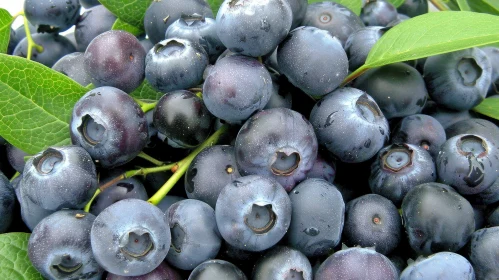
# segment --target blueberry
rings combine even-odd
[[[493,123],[487,120],[479,118],[472,118],[470,119],[462,120],[457,122],[450,126],[445,129],[447,139],[451,138],[460,134],[473,134],[481,136],[493,141],[496,145],[499,144],[499,127]]]
[[[302,23],[303,21],[309,5],[307,0],[287,0],[285,1],[289,4],[292,11],[292,22],[291,29],[293,29],[301,25],[303,25]]]
[[[98,263],[107,271],[114,274],[125,276],[139,276],[153,271],[163,260],[166,256],[170,247],[171,239],[167,216],[155,206],[145,201],[136,199],[126,199],[117,202],[106,208],[98,215],[93,224],[90,235],[91,239],[92,251]]]
[[[433,117],[423,114],[415,114],[410,116],[405,117],[399,121],[393,129],[391,136],[391,143],[398,143],[400,144],[405,143],[417,146],[428,151],[433,158],[436,158],[440,150],[441,145],[445,143],[446,139],[446,132],[440,122]]]
[[[289,227],[291,219],[291,202],[284,188],[276,181],[272,179],[256,175],[251,175],[238,178],[223,189],[218,198],[215,210],[216,220],[219,230],[225,241],[237,248],[252,251],[262,251],[271,247],[282,239]]]
[[[404,14],[398,13],[397,18],[393,20],[389,23],[388,22],[387,27],[392,27],[397,25],[409,19],[410,19],[410,17]]]
[[[141,44],[147,54],[154,46],[154,44],[147,38],[143,37],[139,39],[140,44]]]
[[[212,129],[213,117],[204,105],[203,100],[198,97],[192,92],[184,90],[179,90],[163,95],[159,100],[155,108],[153,118],[153,123],[158,132],[158,137],[163,138],[167,138],[170,145],[177,148],[189,148],[196,147],[208,138]]]
[[[428,94],[423,78],[419,72],[414,68],[404,63],[394,63],[367,71],[364,75],[355,80],[353,87],[368,92],[370,96],[374,99],[387,119],[391,119],[397,117],[404,117],[419,113],[424,109]],[[407,90],[408,87],[412,90]]]
[[[296,183],[306,178],[306,174],[312,167],[317,156],[318,145],[313,128],[309,121],[302,115],[292,110],[284,108],[275,108],[262,111],[254,115],[243,125],[238,134],[235,143],[235,149],[236,161],[240,175],[249,175],[256,174],[264,176],[271,177],[276,180],[284,187],[286,191],[290,191]]]
[[[83,7],[87,9],[101,4],[99,1],[100,0],[79,0],[79,1]]]
[[[499,252],[497,249],[499,245],[499,227],[488,228],[475,231],[471,237],[469,259],[474,268],[477,279],[495,279],[499,273]]]
[[[273,88],[270,99],[263,109],[280,108],[280,107],[285,108],[292,109],[292,94],[290,90],[286,87],[284,79],[286,79],[283,75],[271,73],[272,82]]]
[[[287,35],[291,27],[293,16],[291,8],[287,0],[243,1],[245,0],[227,0],[222,3],[216,17],[217,29],[218,36],[224,45],[230,50],[234,52],[253,57],[257,57],[270,54]]]
[[[18,197],[20,203],[21,209],[21,217],[25,225],[32,231],[36,227],[38,223],[46,217],[52,214],[57,211],[47,210],[34,203],[31,199],[27,198],[23,198],[20,194]]]
[[[138,276],[133,277],[127,276],[122,276],[110,273],[107,274],[106,279],[107,280],[158,280],[162,279],[169,280],[181,280],[183,279],[179,273],[171,267],[165,262],[162,262],[159,266],[152,271],[146,274]]]
[[[392,21],[396,19],[398,14],[396,9],[389,1],[381,0],[371,0],[366,3],[362,10],[360,17],[366,26],[386,26]]]
[[[358,15],[346,7],[338,3],[327,1],[313,3],[308,5],[304,18],[301,24],[303,26],[310,26],[325,30],[338,39],[341,43],[343,47],[351,34],[364,27],[364,24]]]
[[[23,173],[25,165],[25,162],[24,157],[30,156],[31,155],[27,153],[7,142],[6,147],[7,159],[9,163],[17,172],[22,173]]]
[[[33,48],[32,53],[31,60],[38,62],[48,67],[52,67],[59,59],[68,54],[72,53],[76,51],[75,46],[65,37],[61,35],[48,33],[37,33],[31,35],[35,43],[43,47],[44,51],[40,53],[36,48]],[[22,57],[26,58],[28,53],[28,42],[27,38],[22,39],[14,50],[13,55]]]
[[[70,133],[73,144],[82,146],[92,157],[92,159],[99,161],[100,165],[107,168],[119,166],[131,160],[142,151],[146,144],[148,139],[147,127],[147,121],[143,112],[139,106],[132,97],[117,88],[109,87],[99,87],[88,92],[83,96],[79,100],[74,106],[70,126]]]
[[[198,85],[202,81],[203,73],[208,63],[208,55],[201,45],[186,39],[172,38],[161,41],[154,46],[147,54],[145,62],[145,76],[148,82],[157,90],[165,93],[176,90],[185,90]]]
[[[444,129],[446,129],[450,126],[458,122],[466,119],[470,119],[474,117],[470,111],[457,111],[450,109],[448,109],[442,106],[436,105],[435,101],[429,101],[426,103],[430,106],[426,106],[422,113],[430,116],[436,119],[441,124]]]
[[[313,96],[323,96],[337,88],[348,74],[348,58],[340,42],[328,32],[315,27],[298,27],[289,33],[277,50],[277,60],[280,70],[289,80],[294,85],[302,90],[306,93]]]
[[[458,254],[450,252],[439,252],[426,258],[422,258],[411,264],[404,270],[400,276],[400,280],[421,279],[442,279],[465,280],[471,280],[475,279],[475,273],[473,267],[467,259]]]
[[[429,12],[429,5],[428,1],[424,0],[405,0],[401,5],[397,7],[397,11],[410,17],[413,17],[424,14]]]
[[[341,250],[328,257],[320,266],[317,271],[314,278],[316,280],[356,279],[385,280],[398,279],[398,274],[396,268],[388,258],[381,254],[371,249],[361,248],[351,248],[349,249]]]
[[[256,280],[279,279],[293,279],[295,278],[305,280],[313,280],[312,268],[310,262],[304,254],[298,250],[284,246],[277,246],[264,254],[255,265],[252,279]]]
[[[215,208],[216,202],[221,191],[225,186],[240,177],[235,158],[233,146],[221,145],[217,145],[206,148],[197,155],[189,166],[185,178],[185,188],[188,198],[200,200],[207,203],[213,208]]]
[[[76,24],[81,8],[79,0],[26,0],[24,3],[24,12],[26,17],[30,23],[36,26],[38,32],[47,32],[56,33],[66,31],[75,24]]]
[[[496,207],[489,215],[487,219],[488,226],[493,227],[499,226],[499,207]]]
[[[91,78],[87,74],[84,69],[84,63],[83,65],[84,57],[84,53],[79,52],[75,52],[66,55],[59,59],[52,67],[52,69],[65,75],[72,79],[81,85],[86,86],[92,83]]]
[[[21,40],[23,40],[26,36],[26,35],[24,24],[15,29],[11,29],[7,54],[13,54],[15,48]],[[28,27],[30,31],[30,34],[33,34],[37,33],[36,27],[30,23],[28,23]]]
[[[349,71],[354,71],[355,70],[364,64],[371,49],[381,37],[389,29],[379,26],[372,26],[368,27],[360,28],[351,34],[347,39],[344,47],[349,60]]]
[[[461,111],[468,110],[476,106],[485,98],[489,86],[491,82],[492,68],[487,56],[481,49],[475,48],[462,50],[438,55],[427,58],[424,67],[424,77],[429,94],[432,99],[439,104],[451,109]]]
[[[193,270],[189,276],[188,280],[208,280],[213,279],[236,280],[247,280],[247,278],[244,274],[238,267],[231,263],[223,260],[215,259],[211,259],[213,260],[208,260],[200,264]]]
[[[449,186],[444,184],[436,183],[426,183],[417,186],[410,190],[403,200],[402,207],[404,226],[408,236],[411,248],[419,254],[426,255],[444,251],[455,252],[464,246],[469,240],[475,229],[474,214],[470,203]]]
[[[384,145],[389,140],[389,127],[386,119],[377,104],[369,95],[362,91],[354,88],[340,88],[330,93],[317,103],[312,110],[310,116],[310,120],[314,128],[319,144],[323,145],[332,153],[342,161],[346,162],[355,163],[366,161],[373,157]]]
[[[293,247],[299,250],[308,257],[314,257],[327,256],[340,241],[344,223],[345,204],[341,194],[335,186],[328,182],[322,179],[307,179],[296,186],[289,194],[292,205],[291,223],[287,235],[288,244]]]
[[[491,80],[491,84],[488,91],[488,96],[492,95],[497,95],[499,92],[499,48],[495,47],[484,47],[482,49],[487,56],[489,60],[491,63],[492,71]]]
[[[76,209],[82,209],[85,205],[92,197],[98,186],[96,168],[90,156],[83,148],[76,146],[64,146],[62,147],[51,147],[35,155],[28,160],[23,174],[23,178],[20,184],[20,192],[23,200],[30,200],[39,206],[44,209],[53,211],[65,208]]]
[[[204,202],[193,199],[186,199],[175,203],[169,207],[167,213],[171,235],[171,246],[166,259],[171,265],[183,270],[191,270],[203,262],[213,258],[216,256],[221,246],[222,238],[217,227],[215,212],[212,207]]]
[[[56,212],[45,218],[34,228],[28,243],[28,255],[31,262],[36,269],[47,279],[101,279],[104,270],[99,265],[92,254],[91,247],[90,233],[92,225],[95,219],[94,215],[78,210],[62,210]]]
[[[460,193],[467,195],[479,193],[491,186],[498,177],[499,163],[499,152],[495,144],[486,138],[473,134],[460,134],[449,139],[441,146],[441,150],[436,161],[438,176],[440,181],[453,187]]]
[[[116,20],[116,16],[110,12],[107,8],[102,5],[97,5],[86,10],[79,18],[76,24],[74,33],[77,44],[77,48],[79,52],[84,52],[92,40],[100,34],[110,30]]]
[[[325,159],[319,154],[318,154],[313,166],[307,174],[306,177],[309,178],[316,178],[323,179],[331,183],[333,183],[336,175],[336,167],[334,162]]]
[[[11,224],[14,214],[14,207],[16,199],[16,194],[13,187],[9,181],[0,170],[0,233],[5,233]]]
[[[371,174],[369,180],[369,185],[373,193],[378,194],[388,199],[399,207],[405,195],[415,186],[424,183],[435,182],[437,178],[436,166],[430,154],[424,149],[414,145],[406,144],[393,144],[380,150],[378,156],[371,166]]]
[[[168,210],[170,206],[179,201],[183,200],[187,199],[186,198],[178,196],[168,195],[164,197],[157,206],[158,208],[166,214],[168,214]]]
[[[466,197],[470,202],[471,203],[479,205],[488,205],[493,204],[499,201],[499,177],[498,177],[491,186],[479,193],[474,195],[466,196]]]
[[[196,13],[202,16],[210,18],[214,18],[213,13],[206,0],[185,0],[181,1],[171,0],[163,0],[161,1],[152,1],[145,14],[144,19],[144,25],[146,33],[151,42],[155,44],[165,39],[165,33],[168,27],[180,18],[184,14],[191,15]]]
[[[144,78],[145,61],[146,53],[144,49],[136,37],[127,32],[119,30],[111,30],[100,34],[93,39],[88,46],[85,52],[84,59],[84,64],[85,70],[92,80],[92,82],[96,87],[107,86],[115,87],[129,93],[138,87]]]
[[[236,123],[244,121],[250,117],[253,113],[264,108],[270,98],[272,91],[272,79],[266,68],[256,59],[240,55],[232,55],[219,60],[210,72],[205,81],[203,87],[203,101],[210,112],[215,116],[225,121],[232,123]]]
[[[343,239],[346,245],[351,246],[374,247],[376,251],[384,255],[388,255],[399,245],[402,235],[402,224],[400,216],[396,207],[391,201],[377,194],[367,194],[351,201],[346,205],[345,218],[345,223],[343,231]]]

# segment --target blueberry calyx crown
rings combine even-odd
[[[402,170],[407,167],[412,165],[412,163],[414,152],[408,145],[404,144],[393,144],[390,149],[386,151],[380,155],[381,161],[383,165],[383,169],[388,170],[394,172],[398,172]]]
[[[54,261],[52,263],[51,269],[54,274],[57,275],[65,276],[70,275],[74,273],[80,269],[83,265],[80,261],[71,257],[72,256],[68,254],[64,254],[61,256],[56,257]]]
[[[367,94],[365,93],[358,98],[356,102],[356,106],[357,110],[362,118],[371,123],[375,123],[377,118],[381,117],[382,113],[380,109],[376,103],[369,99]]]
[[[467,135],[462,137],[458,140],[456,144],[458,152],[464,156],[473,156],[476,158],[485,157],[488,153],[488,147],[486,143],[482,138],[475,135]]]
[[[78,129],[81,135],[83,135],[84,140],[91,145],[94,146],[98,144],[104,140],[106,132],[106,128],[101,124],[95,121],[94,118],[89,115],[85,115],[82,120],[82,123]]]
[[[271,204],[260,204],[256,203],[252,205],[251,212],[247,214],[244,220],[245,224],[256,234],[264,234],[270,231],[275,225],[277,220],[277,216],[273,210]]]
[[[300,163],[301,159],[300,154],[293,149],[285,148],[284,149],[277,151],[274,155],[272,159],[271,170],[274,175],[281,176],[288,176],[292,174],[298,167]]]
[[[457,70],[462,81],[464,85],[473,87],[482,75],[482,69],[477,63],[475,59],[471,57],[464,57],[458,62],[457,66]]]
[[[142,229],[137,229],[129,231],[122,236],[120,242],[120,251],[126,256],[133,258],[138,258],[146,256],[149,252],[153,250],[154,246],[154,243],[148,230]]]
[[[36,169],[40,174],[45,175],[51,173],[63,160],[63,154],[58,151],[54,149],[50,148],[46,149],[41,155],[36,157],[33,161],[34,166],[35,165]]]

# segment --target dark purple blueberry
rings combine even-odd
[[[159,266],[152,271],[146,274],[138,276],[121,276],[110,273],[107,274],[106,280],[181,280],[183,279],[179,273],[165,262],[162,262]]]
[[[374,99],[387,119],[399,117],[404,117],[419,113],[424,109],[428,94],[423,77],[416,69],[404,63],[394,63],[370,70],[354,81],[353,87],[368,92],[370,96]]]
[[[292,206],[291,224],[287,233],[288,244],[300,251],[308,257],[318,257],[325,256],[334,251],[335,246],[340,242],[344,223],[345,204],[341,194],[335,186],[325,180],[313,178],[305,180],[296,186],[289,194]]]
[[[20,183],[20,192],[23,200],[29,200],[44,209],[53,211],[65,208],[74,209],[82,209],[85,205],[93,196],[98,186],[96,168],[88,152],[82,148],[77,146],[63,146],[61,147],[51,147],[33,156],[27,161],[22,180]]]
[[[338,3],[327,1],[313,3],[308,5],[304,18],[300,25],[303,26],[311,26],[328,31],[333,36],[337,38],[341,43],[344,46],[349,36],[356,31],[364,27],[364,24],[358,15],[346,7]]]
[[[290,247],[282,246],[277,246],[267,252],[259,259],[255,265],[252,279],[256,280],[279,279],[291,279],[312,280],[313,278],[312,268],[310,263],[306,256],[300,251]]]
[[[291,202],[284,188],[276,181],[272,179],[256,175],[251,175],[238,178],[223,189],[218,198],[215,210],[217,224],[221,234],[225,241],[237,248],[252,251],[263,251],[273,246],[282,239],[289,227],[291,219]]]
[[[328,257],[320,266],[317,271],[314,278],[316,280],[332,280],[355,279],[386,280],[393,280],[398,279],[398,273],[394,265],[388,258],[372,249],[355,247],[357,248],[352,248],[341,250]]]
[[[75,52],[76,50],[75,46],[65,37],[61,35],[48,33],[36,33],[31,36],[35,43],[43,47],[43,52],[38,52],[36,48],[32,48],[32,53],[31,60],[38,62],[48,67],[52,67],[59,59],[68,54]],[[26,58],[28,53],[28,41],[25,37],[16,47],[12,55]]]
[[[218,57],[224,52],[226,48],[218,38],[216,21],[211,18],[206,18],[198,14],[190,15],[186,15],[184,14],[176,21],[171,24],[166,31],[165,36],[166,39],[172,39],[174,38],[185,39],[198,44],[203,47],[209,58],[209,62],[214,65]]]
[[[84,53],[78,52],[73,52],[75,53],[68,54],[59,59],[52,67],[52,69],[65,75],[72,79],[78,83],[83,86],[87,86],[92,83],[91,78],[87,74],[84,69],[84,63],[83,65],[84,57]]]
[[[354,71],[355,70],[364,64],[370,51],[375,44],[388,29],[380,26],[371,26],[369,27],[364,27],[357,30],[351,34],[346,41],[345,46],[345,50],[349,60],[349,71]]]
[[[112,204],[120,200],[133,198],[136,199],[146,200],[149,198],[145,188],[141,181],[136,178],[132,177],[121,180],[103,190],[94,200],[92,204],[89,212],[97,216],[103,210]],[[100,184],[104,184],[114,178],[114,177],[103,179],[100,180]]]
[[[232,55],[219,60],[210,72],[205,81],[203,87],[203,101],[210,112],[215,116],[230,123],[237,123],[242,122],[249,118],[253,113],[264,108],[270,99],[272,92],[272,79],[266,68],[256,59],[240,55]]]
[[[238,169],[241,175],[260,175],[272,178],[276,180],[284,187],[286,191],[290,191],[298,182],[306,178],[306,174],[313,166],[317,156],[318,146],[313,128],[309,121],[302,115],[289,109],[283,108],[275,108],[262,111],[252,116],[242,127],[237,136],[235,144],[235,152]]]
[[[185,176],[185,188],[188,198],[200,200],[207,203],[214,209],[219,195],[219,194],[225,186],[241,176],[238,170],[234,153],[234,147],[223,145],[217,145],[206,148],[197,155],[189,166]]]
[[[9,163],[17,172],[22,173],[25,167],[25,162],[24,157],[28,157],[31,155],[27,153],[7,142],[6,147],[7,159]]]
[[[400,280],[425,279],[442,279],[465,280],[475,280],[475,274],[472,264],[465,258],[458,254],[450,252],[440,252],[425,258],[420,258],[406,268],[400,276]]]
[[[417,146],[408,144],[393,144],[380,150],[378,156],[371,166],[371,174],[369,180],[369,185],[373,193],[380,195],[387,198],[397,206],[400,206],[405,195],[414,187],[420,184],[432,182],[436,182],[437,176],[436,167],[432,157],[426,150]]]
[[[100,34],[110,30],[116,20],[116,16],[110,12],[107,8],[102,5],[98,5],[93,7],[86,10],[79,18],[75,26],[75,37],[77,44],[77,48],[79,52],[84,52],[92,40]]]
[[[306,177],[309,178],[316,178],[323,179],[329,182],[329,183],[333,183],[336,175],[336,167],[334,162],[324,159],[323,157],[318,154],[313,166],[307,174]]]
[[[499,127],[495,124],[487,120],[479,118],[473,118],[469,119],[463,120],[457,122],[450,126],[445,129],[447,139],[456,136],[460,134],[473,134],[481,136],[486,138],[491,141],[497,145],[499,145]]]
[[[142,151],[148,141],[147,122],[144,114],[139,105],[135,102],[133,98],[126,93],[116,88],[110,87],[99,87],[88,92],[76,103],[74,107],[70,124],[70,133],[73,144],[79,145],[86,149],[93,159],[99,162],[101,166],[108,168],[119,166],[131,160]]]
[[[168,224],[168,218],[160,209],[146,201],[135,199],[126,199],[117,202],[106,208],[97,216],[94,222],[90,233],[92,250],[94,257],[102,268],[111,273],[123,276],[139,276],[150,272],[160,265],[166,256],[170,248],[171,236]]]
[[[410,247],[420,255],[428,255],[443,251],[456,252],[468,242],[475,229],[474,214],[473,209],[469,202],[448,185],[437,183],[426,183],[417,186],[410,190],[403,200],[402,207],[404,226],[409,239]]]
[[[136,37],[126,31],[116,30],[111,30],[100,34],[92,40],[85,51],[84,60],[85,70],[92,80],[95,87],[110,86],[118,88],[128,93],[130,93],[140,85],[144,78],[146,52]]]
[[[499,273],[499,252],[497,249],[499,246],[499,227],[494,227],[478,230],[472,234],[470,245],[469,259],[475,271],[477,279],[495,279]]]
[[[45,32],[56,33],[66,31],[75,24],[76,24],[81,8],[79,0],[24,0],[24,13],[28,21],[32,24],[36,26],[38,32]]]
[[[499,151],[495,144],[490,141],[486,138],[473,134],[460,134],[449,139],[441,146],[441,150],[436,160],[437,171],[440,182],[450,185],[456,189],[459,193],[466,195],[477,194],[490,187],[499,176]]]
[[[159,1],[152,1],[145,14],[144,19],[144,25],[146,33],[153,44],[155,44],[165,39],[165,33],[168,27],[180,18],[184,14],[191,15],[196,13],[205,17],[214,18],[213,13],[206,0],[184,0],[180,1],[174,0],[163,0]]]
[[[430,97],[438,104],[454,110],[461,111],[469,110],[477,105],[486,97],[487,91],[491,82],[492,68],[487,56],[480,48],[471,48],[463,50],[428,57],[424,66],[424,77]]]
[[[376,251],[386,256],[398,247],[402,237],[402,222],[396,206],[389,200],[377,194],[368,194],[353,200],[346,204],[345,215],[345,222],[343,230],[343,240],[347,246],[374,247]]]
[[[386,26],[392,21],[396,19],[398,15],[397,11],[394,5],[392,5],[389,1],[383,0],[369,0],[363,8],[360,17],[366,26]]]
[[[291,8],[287,0],[259,0],[255,1],[239,0],[227,0],[222,3],[216,17],[217,29],[218,36],[224,45],[233,52],[253,57],[258,57],[271,53],[286,36],[290,30],[292,24],[293,16]]]
[[[104,270],[99,266],[92,253],[91,246],[90,233],[92,225],[95,219],[94,215],[78,210],[62,210],[56,212],[45,218],[34,228],[28,243],[28,255],[31,262],[36,269],[47,279],[91,279],[96,280],[101,279]]]
[[[339,87],[342,82],[348,73],[348,58],[339,40],[326,31],[315,27],[302,26],[291,31],[281,44],[277,50],[277,60],[281,73],[285,75],[291,83],[309,95],[318,97],[325,95]]]
[[[388,123],[382,112],[372,97],[360,90],[353,88],[340,88],[332,92],[316,103],[310,115],[310,121],[314,128],[319,144],[323,145],[335,156],[344,162],[357,163],[366,161],[373,157],[385,144],[389,138],[389,128]]]
[[[215,259],[211,259],[213,260],[208,260],[200,264],[193,270],[189,276],[188,280],[208,280],[212,279],[235,280],[247,280],[247,278],[244,274],[238,267],[231,263],[223,260]]]
[[[436,119],[428,115],[420,114],[414,114],[416,115],[407,116],[400,120],[394,128],[391,135],[391,143],[396,143],[401,144],[405,143],[417,146],[429,152],[431,156],[435,159],[439,153],[441,145],[445,143],[446,139],[446,132],[440,122]]]
[[[291,30],[301,25],[303,25],[302,23],[306,13],[309,5],[307,0],[287,0],[285,1],[289,4],[292,11],[292,21]]]
[[[428,1],[424,0],[405,0],[401,5],[397,7],[397,11],[410,17],[413,17],[424,14],[429,12],[429,5]]]
[[[9,181],[0,170],[0,233],[6,232],[11,224],[14,214],[14,207],[16,199],[16,194],[13,187]]]

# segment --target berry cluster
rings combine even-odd
[[[30,39],[43,49],[34,48],[30,58],[90,88],[73,107],[68,131],[72,145],[50,147],[32,156],[7,143],[2,151],[7,157],[0,166],[7,175],[15,169],[20,175],[11,182],[0,172],[0,232],[23,230],[31,232],[27,251],[33,266],[47,279],[130,279],[227,279],[499,279],[499,128],[496,121],[469,112],[488,96],[496,99],[499,82],[499,47],[473,48],[371,69],[350,84],[342,85],[347,75],[363,65],[372,47],[391,27],[428,11],[428,1],[408,0],[397,9],[386,0],[368,0],[359,16],[343,5],[328,1],[308,4],[306,0],[225,0],[215,15],[205,0],[153,1],[145,13],[144,26],[147,37],[137,37],[127,31],[111,30],[117,18],[96,0],[25,0],[24,11],[31,26],[12,31],[10,55],[27,57]],[[157,102],[134,97],[133,92],[145,84],[162,95]],[[60,34],[74,25],[76,30],[72,39]],[[28,38],[22,30],[31,30],[32,36]]]

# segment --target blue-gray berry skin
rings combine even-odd
[[[318,153],[317,157],[314,163],[314,164],[306,176],[308,178],[314,178],[323,179],[327,181],[332,184],[334,181],[336,174],[336,166],[334,162],[334,161],[327,160],[325,159]]]
[[[47,210],[34,203],[31,199],[27,198],[28,197],[23,198],[21,194],[18,197],[21,208],[21,217],[25,225],[31,230],[33,230],[39,222],[56,211],[51,210]]]
[[[64,146],[60,147],[51,147],[39,153],[32,157],[27,161],[20,186],[20,192],[23,199],[27,199],[44,209],[53,211],[65,208],[74,209],[82,209],[91,198],[98,187],[96,167],[89,154],[85,149],[77,146]]]
[[[286,38],[282,41],[277,50],[277,60],[281,73],[285,75],[291,83],[302,90],[306,93],[313,96],[323,96],[337,88],[348,74],[348,58],[339,40],[326,31],[315,27],[303,26],[297,28],[290,32]]]
[[[147,54],[145,62],[145,76],[148,82],[157,90],[165,93],[176,90],[185,90],[189,88],[194,87],[202,81],[204,71],[208,63],[208,55],[201,45],[186,39],[172,38],[161,41],[154,46]]]
[[[326,1],[309,4],[303,20],[300,26],[311,26],[328,31],[333,36],[337,38],[344,47],[349,36],[353,33],[365,26],[359,16],[346,7],[338,3]]]
[[[170,248],[171,238],[170,229],[168,225],[168,218],[159,208],[145,201],[136,199],[126,199],[117,202],[106,208],[98,215],[93,224],[90,234],[91,239],[92,251],[97,261],[105,270],[114,274],[125,276],[139,276],[153,271],[165,258]]]
[[[316,137],[311,124],[304,116],[292,110],[284,108],[275,108],[261,111],[251,117],[241,128],[236,138],[235,147],[236,162],[241,175],[251,175],[255,174],[273,178],[281,184],[288,192],[300,181],[306,178],[306,174],[313,167],[318,151],[318,146]]]
[[[84,53],[80,52],[75,52],[66,55],[59,59],[52,67],[52,69],[61,73],[67,76],[83,86],[87,86],[87,85],[91,84],[91,78],[87,74],[84,69],[84,63],[83,65],[84,57]]]
[[[273,246],[282,239],[289,227],[291,219],[291,202],[284,188],[276,181],[272,179],[256,175],[251,175],[238,178],[223,189],[218,198],[215,210],[216,219],[219,230],[222,236],[226,242],[237,248],[250,251],[263,251]]]
[[[460,195],[451,187],[447,185],[439,183],[426,183],[417,186],[410,190],[402,202],[402,209],[404,224],[411,248],[421,255],[429,255],[435,253],[444,251],[455,252],[462,248],[469,240],[475,229],[475,225],[473,208],[467,200]]]
[[[81,7],[79,0],[26,0],[24,3],[24,13],[28,21],[32,24],[36,26],[38,32],[44,32],[57,33],[65,31],[72,27],[76,23],[79,16]]]
[[[372,249],[355,247],[347,249],[341,250],[328,257],[320,266],[315,274],[314,280],[330,280],[353,279],[388,280],[393,280],[398,279],[398,273],[394,265],[388,258]]]
[[[335,246],[340,242],[344,224],[345,204],[341,194],[334,185],[322,179],[316,179],[314,178],[305,180],[296,186],[289,194],[292,205],[292,220],[287,235],[287,240],[289,245],[299,250],[308,257],[317,257],[326,256],[333,251]]]
[[[385,144],[389,138],[389,127],[388,122],[373,98],[366,93],[358,89],[345,87],[335,90],[316,103],[310,114],[310,121],[314,128],[319,144],[323,145],[332,153],[343,162],[353,163],[357,163],[366,161],[373,157]]]
[[[391,136],[391,144],[401,144],[405,143],[417,146],[426,150],[427,150],[434,159],[436,158],[440,150],[441,145],[445,143],[446,139],[446,132],[440,122],[433,117],[423,114],[416,114],[402,118],[394,127]]]
[[[349,71],[354,71],[355,70],[364,64],[370,51],[375,44],[387,30],[383,27],[379,26],[370,26],[368,27],[364,27],[357,30],[351,34],[346,41],[345,46],[345,50],[349,60]]]
[[[98,161],[101,166],[108,168],[115,167],[126,163],[131,160],[140,153],[147,143],[148,139],[148,127],[146,118],[139,105],[135,102],[133,98],[126,93],[116,88],[110,87],[99,87],[88,92],[74,105],[70,127],[70,132],[72,143],[81,146],[91,155],[92,159]]]
[[[478,194],[466,196],[466,197],[470,202],[471,203],[475,205],[488,205],[493,204],[499,201],[499,177],[498,177],[491,186],[487,188]]]
[[[116,275],[111,273],[107,273],[106,280],[131,280],[129,279],[136,280],[160,280],[164,279],[169,280],[181,280],[186,278],[182,278],[178,271],[170,266],[164,261],[159,266],[149,273],[142,275],[133,277]]]
[[[12,222],[14,207],[16,199],[16,195],[14,189],[9,181],[0,170],[0,233],[6,232]]]
[[[39,53],[36,48],[33,48],[32,53],[31,60],[38,62],[48,67],[52,67],[59,59],[66,55],[71,53],[76,52],[76,48],[71,42],[71,41],[62,35],[49,33],[36,33],[32,34],[32,38],[35,43],[43,47],[44,51]],[[14,50],[13,55],[22,57],[26,58],[28,53],[28,42],[27,38],[22,39]]]
[[[257,60],[253,58],[241,55],[233,55],[221,58],[211,70],[205,80],[203,87],[203,101],[210,112],[215,116],[230,123],[239,123],[244,121],[250,117],[253,113],[264,108],[270,99],[272,92],[272,79],[267,69]]]
[[[224,45],[230,50],[234,52],[253,57],[258,57],[271,53],[286,36],[290,30],[292,22],[292,10],[287,0],[255,0],[251,1],[235,0],[227,0],[222,3],[216,17],[217,29],[218,36]]]
[[[189,276],[188,280],[204,280],[213,279],[236,280],[247,280],[247,277],[245,275],[238,267],[231,263],[223,260],[215,259],[211,259],[213,260],[208,260],[200,264],[193,270]]]
[[[471,48],[463,50],[438,55],[427,58],[424,67],[424,77],[429,94],[432,100],[450,109],[461,111],[469,110],[477,105],[486,97],[487,91],[491,82],[492,68],[486,54],[480,48]]]
[[[429,100],[425,108],[422,113],[430,116],[438,120],[444,129],[446,129],[450,126],[458,122],[466,119],[470,119],[475,117],[472,111],[467,110],[465,111],[456,111],[445,107],[440,105],[437,105],[435,101]]]
[[[167,214],[172,238],[171,247],[165,260],[172,265],[183,270],[191,270],[203,262],[216,257],[221,246],[222,239],[217,226],[214,209],[204,202],[194,199],[186,199],[173,204],[169,207]]]
[[[292,11],[292,24],[291,29],[293,29],[301,25],[303,25],[302,23],[303,21],[309,5],[307,0],[287,0],[285,1],[289,4]]]
[[[157,206],[159,208],[166,214],[168,213],[168,208],[175,203],[182,200],[186,199],[186,198],[178,196],[168,195],[164,197]]]
[[[214,19],[205,17],[197,14],[192,15],[182,15],[181,18],[171,24],[166,31],[165,36],[166,39],[174,38],[187,39],[202,46],[208,55],[210,64],[215,64],[217,58],[227,49],[225,47],[218,37],[216,21]]]
[[[469,259],[474,268],[477,279],[495,279],[499,273],[499,252],[497,249],[499,246],[499,225],[494,227],[481,229],[474,232],[471,238],[470,243]]]
[[[464,257],[458,254],[451,252],[440,252],[435,254],[431,255],[426,258],[422,257],[411,264],[401,273],[400,280],[425,279],[442,279],[465,280],[475,280],[475,272],[473,267],[469,261]],[[481,280],[486,278],[477,278]]]
[[[18,172],[21,174],[23,173],[25,165],[24,157],[29,156],[31,155],[27,153],[9,143],[6,143],[6,151],[8,163]]]
[[[306,280],[312,280],[313,278],[312,267],[310,262],[304,254],[295,248],[284,246],[277,246],[264,254],[256,263],[253,272],[253,279],[256,280],[279,279],[291,279],[296,278]]]
[[[371,173],[369,179],[369,185],[373,193],[380,195],[392,201],[396,206],[400,206],[405,195],[414,187],[422,183],[435,182],[437,178],[436,166],[430,154],[424,149],[414,145],[408,144],[393,144],[381,149],[371,167]]]
[[[43,219],[33,230],[28,243],[28,255],[31,262],[36,269],[47,279],[95,279],[93,280],[101,279],[104,269],[100,267],[92,253],[91,246],[90,233],[92,225],[95,219],[95,215],[78,210],[60,210]]]
[[[387,26],[391,22],[397,18],[398,14],[396,9],[394,5],[392,5],[389,1],[383,0],[378,0],[374,1],[368,1],[362,10],[360,17],[366,26]]]
[[[460,193],[466,195],[470,195],[479,193],[490,187],[499,176],[499,151],[496,145],[491,141],[484,137],[473,134],[460,134],[449,139],[441,146],[441,150],[436,160],[438,176],[440,181],[453,187]]]
[[[94,38],[100,34],[105,32],[111,30],[113,25],[116,20],[116,16],[112,13],[105,7],[102,5],[98,5],[88,9],[79,17],[78,21],[75,26],[74,34],[77,44],[77,48],[79,52],[84,52],[90,43]]]
[[[473,134],[481,136],[486,138],[497,144],[495,145],[499,144],[499,127],[495,124],[485,119],[479,118],[472,118],[470,119],[462,120],[450,126],[445,129],[447,139],[456,136],[460,134]]]

